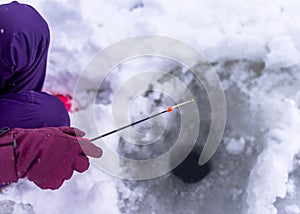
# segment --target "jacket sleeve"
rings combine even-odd
[[[15,163],[14,146],[14,141],[12,133],[8,132],[8,133],[1,135],[0,136],[0,184],[16,182],[18,179]]]

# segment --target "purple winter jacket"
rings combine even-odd
[[[21,4],[15,1],[11,3],[0,5],[0,127],[19,128],[31,128],[69,126],[70,122],[69,116],[62,102],[57,98],[41,91],[42,91],[46,73],[48,48],[49,48],[50,35],[48,26],[46,22],[35,9],[28,5]]]
[[[69,126],[71,121],[63,103],[57,98],[41,91],[42,90],[46,74],[48,47],[49,49],[50,35],[48,26],[46,22],[35,9],[28,5],[20,4],[15,1],[11,3],[0,5],[0,131],[3,127],[14,128],[33,128],[52,127]],[[14,168],[15,156],[16,151],[13,150],[11,145],[5,145],[5,137],[1,136],[0,160],[0,180],[10,183],[15,181],[14,173],[16,173]],[[27,143],[29,145],[34,141],[26,139],[30,136],[27,136],[22,145]],[[63,140],[62,144],[67,144],[67,140]],[[36,136],[30,135],[35,140]],[[47,149],[48,152],[55,148]],[[46,170],[50,168],[45,165]],[[0,184],[0,187],[7,184]],[[22,159],[27,158],[22,155]],[[26,149],[27,153],[30,150]],[[40,148],[33,148],[37,150]],[[63,174],[58,176],[64,176]]]

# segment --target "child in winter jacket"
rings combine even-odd
[[[28,5],[21,4],[15,1],[11,3],[0,5],[0,183],[5,184],[15,182],[20,178],[26,177],[43,189],[57,189],[62,185],[63,181],[70,178],[74,170],[82,172],[88,169],[89,165],[87,155],[95,157],[100,157],[102,153],[101,149],[92,144],[88,139],[82,138],[84,133],[77,129],[69,127],[70,121],[68,114],[62,102],[57,98],[42,91],[46,73],[48,48],[50,40],[50,35],[47,23],[35,9]]]

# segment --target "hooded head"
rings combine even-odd
[[[41,91],[43,86],[46,72],[47,56],[50,38],[49,28],[46,22],[36,10],[29,5],[21,4],[15,1],[14,2],[0,5],[0,95],[32,90],[35,91]]]

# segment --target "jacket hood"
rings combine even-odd
[[[46,73],[47,59],[50,37],[48,25],[41,15],[31,6],[14,1],[8,4],[4,4],[0,5],[0,95],[14,93],[22,91],[41,91],[42,89]]]

